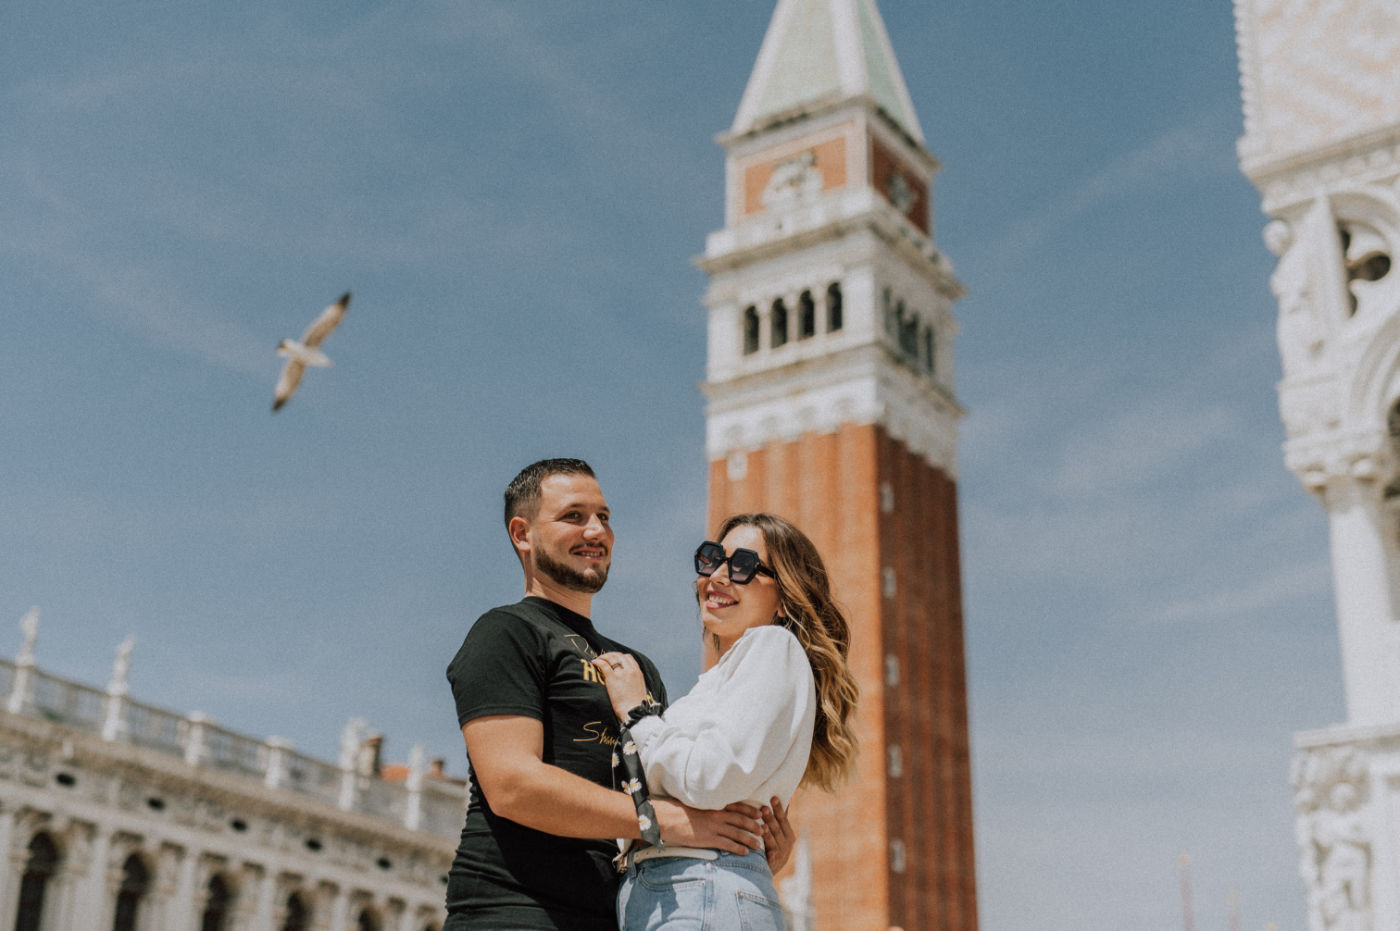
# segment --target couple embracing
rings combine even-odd
[[[591,598],[606,582],[614,536],[608,506],[590,466],[578,459],[549,459],[526,466],[505,490],[505,526],[524,571],[526,598],[480,616],[447,669],[473,775],[466,823],[448,880],[446,931],[536,929],[607,931],[783,929],[783,918],[771,876],[791,854],[794,839],[784,811],[799,784],[831,789],[851,772],[856,749],[852,718],[859,689],[847,665],[849,626],[831,598],[826,569],[809,539],[775,514],[744,514],[728,518],[694,553],[695,588],[703,628],[704,670],[692,692],[672,702],[652,661],[597,632],[590,619]]]

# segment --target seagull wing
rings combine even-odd
[[[339,324],[347,309],[351,294],[347,292],[335,303],[325,308],[306,330],[301,341],[304,346],[311,348],[317,347],[335,328]]]
[[[302,378],[305,368],[304,364],[294,359],[289,359],[284,366],[275,389],[275,395],[272,409],[275,413],[288,401],[296,390]]]

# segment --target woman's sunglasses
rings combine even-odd
[[[707,577],[711,576],[728,562],[730,580],[737,584],[748,584],[757,573],[776,578],[774,571],[763,564],[759,556],[755,551],[740,547],[727,557],[723,545],[712,541],[705,541],[697,549],[694,555],[694,567],[697,574]]]

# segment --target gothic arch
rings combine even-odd
[[[24,863],[14,925],[15,931],[38,931],[42,927],[46,901],[54,878],[57,874],[62,857],[59,846],[48,831],[41,830],[33,835],[27,846],[27,857]]]
[[[1346,405],[1343,412],[1342,427],[1349,431],[1379,430],[1385,427],[1391,406],[1400,395],[1400,305],[1381,321],[1372,335],[1352,374],[1346,395]]]
[[[154,873],[141,852],[131,852],[123,860],[119,869],[114,908],[113,931],[137,931],[141,927],[140,918],[149,893],[154,884]]]
[[[297,890],[288,894],[285,902],[284,911],[279,931],[309,931],[313,917],[311,906],[308,900],[310,897]]]
[[[200,931],[225,931],[230,927],[236,900],[236,887],[223,873],[219,872],[210,877],[205,887],[205,898],[201,918]]]
[[[384,924],[379,914],[373,907],[367,905],[360,908],[354,926],[354,931],[383,931]]]

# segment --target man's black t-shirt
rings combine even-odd
[[[658,671],[649,659],[597,633],[588,619],[543,598],[529,597],[517,604],[493,609],[477,619],[447,670],[457,706],[459,725],[485,715],[521,715],[539,720],[543,727],[543,761],[611,788],[611,755],[619,727],[602,680],[590,661],[603,651],[633,652],[642,668],[651,694],[663,703],[667,700]],[[527,828],[494,813],[473,779],[467,819],[449,877],[446,905],[454,919],[447,927],[614,930],[617,877],[611,862],[617,847],[612,841],[563,838]]]

